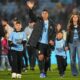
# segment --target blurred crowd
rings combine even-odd
[[[30,0],[35,2],[34,13],[36,13],[37,16],[40,16],[40,11],[39,13],[40,9],[45,8],[49,9],[50,15],[53,20],[58,21],[60,20],[64,23],[62,24],[66,24],[64,26],[67,24],[69,17],[71,13],[76,11],[76,10],[80,11],[79,8],[80,10],[80,5],[79,7],[80,1],[78,0],[48,0],[48,2],[52,3],[52,5],[48,4],[50,5],[42,6],[45,5],[47,3],[46,0],[32,0]],[[20,18],[23,22],[24,27],[27,25],[29,17],[27,14],[27,12],[28,12],[26,8],[27,8],[26,3],[27,0],[0,0],[0,17],[4,16],[5,17],[9,20],[10,24],[12,20],[15,16],[16,17]],[[44,1],[45,3],[42,2]]]

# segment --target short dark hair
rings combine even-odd
[[[57,34],[61,33],[63,36],[63,32],[61,31],[57,33]]]
[[[17,24],[22,24],[21,21],[17,20],[16,23]]]
[[[47,11],[45,12],[49,12],[48,9],[42,9],[44,10],[41,12]]]

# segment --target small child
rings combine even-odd
[[[2,48],[1,61],[1,70],[2,70],[6,69],[11,70],[8,58],[8,41],[6,36],[6,34],[4,38],[2,38],[1,42]]]
[[[55,27],[55,31],[57,35],[58,32],[62,32],[63,34],[63,39],[66,40],[66,32],[63,28],[63,24],[59,22],[58,22]]]
[[[55,43],[55,50],[57,62],[57,64],[60,76],[63,77],[64,77],[65,72],[67,64],[66,57],[66,51],[64,50],[67,50],[67,47],[65,47],[65,40],[63,38],[63,34],[64,33],[60,32],[58,34],[57,32]]]
[[[16,23],[14,27],[15,28],[14,33],[13,31],[9,37],[9,45],[11,49],[12,59],[12,78],[21,78],[22,62],[22,55],[24,48],[25,43],[26,45],[26,36],[24,32],[22,30],[22,25],[20,21],[16,21]]]

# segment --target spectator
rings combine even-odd
[[[36,50],[33,46],[32,48],[29,44],[27,44],[27,48],[29,59],[30,66],[30,70],[34,70],[36,62]],[[25,28],[25,33],[27,37],[27,41],[28,41],[30,37],[35,26],[35,22],[31,21],[30,23],[29,21],[29,26]]]
[[[6,69],[11,70],[10,63],[9,65],[8,54],[7,56],[8,52],[8,41],[6,35],[6,33],[4,38],[2,38],[1,42],[2,46],[2,50],[1,59],[1,70],[5,70]]]

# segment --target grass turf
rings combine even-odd
[[[48,71],[47,77],[42,79],[39,77],[40,73],[39,75],[39,70],[37,66],[35,70],[36,71],[32,71],[28,70],[27,72],[22,72],[22,79],[20,80],[80,80],[80,74],[77,76],[72,76],[71,73],[70,67],[68,64],[67,70],[66,70],[64,78],[61,78],[58,73],[57,66],[56,65],[52,65],[51,69],[52,67],[52,70],[50,71]],[[12,80],[11,77],[11,76],[10,72],[9,72],[5,70],[6,71],[0,71],[0,80]],[[14,80],[18,80],[20,79],[16,79]]]

